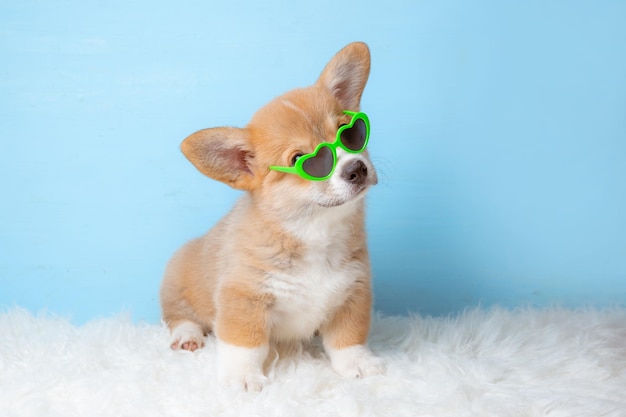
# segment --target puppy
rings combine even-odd
[[[369,188],[377,183],[377,174],[365,148],[369,135],[369,122],[366,115],[359,112],[361,96],[369,75],[371,57],[365,43],[351,43],[335,55],[312,86],[287,92],[260,109],[245,128],[221,127],[201,130],[187,137],[181,145],[182,152],[198,170],[209,177],[246,192],[231,211],[204,236],[190,241],[175,254],[168,264],[161,289],[163,316],[171,331],[173,349],[195,350],[202,347],[205,335],[212,331],[217,339],[217,377],[226,384],[258,392],[267,382],[262,369],[271,343],[307,339],[319,334],[334,369],[343,376],[356,378],[384,373],[383,363],[366,347],[372,304],[370,268],[364,223],[364,196]]]

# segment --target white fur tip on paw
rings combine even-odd
[[[363,345],[357,345],[342,349],[329,349],[328,352],[330,356],[332,365],[336,372],[345,377],[354,378],[361,378],[369,376],[380,375],[385,373],[386,369],[384,362],[381,358],[377,357]]]
[[[219,381],[224,385],[234,389],[243,390],[250,392],[259,392],[266,386],[269,381],[267,377],[261,374],[250,374],[246,375],[236,375],[222,376]]]
[[[268,382],[268,378],[263,375],[263,365],[269,350],[269,346],[265,345],[254,348],[249,348],[236,346],[223,342],[218,338],[217,342],[218,356],[218,376],[221,383],[234,388],[241,389],[252,392],[256,392],[261,391]]]

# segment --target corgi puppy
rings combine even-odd
[[[217,340],[217,374],[222,383],[253,391],[261,390],[267,382],[263,367],[272,343],[309,339],[318,334],[333,367],[340,375],[357,378],[384,373],[384,364],[366,347],[372,305],[371,276],[364,222],[364,197],[369,188],[377,183],[377,174],[365,148],[369,135],[369,122],[365,114],[359,112],[361,96],[370,72],[370,53],[365,43],[350,43],[335,55],[312,86],[294,90],[276,98],[257,112],[245,128],[221,127],[200,130],[183,140],[181,151],[202,174],[245,192],[233,209],[204,236],[190,241],[175,254],[167,266],[160,294],[164,320],[170,328],[173,348],[193,351],[202,347],[207,333],[214,333]]]

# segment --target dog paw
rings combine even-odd
[[[332,365],[336,372],[345,377],[356,378],[360,378],[370,376],[385,374],[385,365],[383,360],[377,357],[363,345],[356,345],[350,347],[336,350],[332,349],[329,353]]]
[[[187,350],[193,352],[198,349],[203,347],[204,343],[195,339],[189,340],[182,340],[176,339],[171,343],[171,348],[175,350]]]
[[[220,383],[227,386],[235,389],[244,390],[250,392],[259,392],[266,386],[269,381],[267,377],[262,374],[247,374],[245,375],[224,375],[220,377]]]
[[[172,341],[170,345],[172,349],[177,350],[181,349],[190,351],[192,352],[204,346],[204,336],[201,327],[195,323],[188,321],[181,323],[172,329],[171,333]]]
[[[232,387],[254,392],[261,391],[268,382],[268,378],[263,375],[263,365],[268,353],[269,346],[265,345],[254,348],[249,348],[231,345],[218,339],[217,347],[218,359],[218,378],[222,384]]]

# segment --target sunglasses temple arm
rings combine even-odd
[[[269,169],[271,170],[288,173],[297,173],[297,171],[295,167],[291,167],[275,166],[270,166]]]

